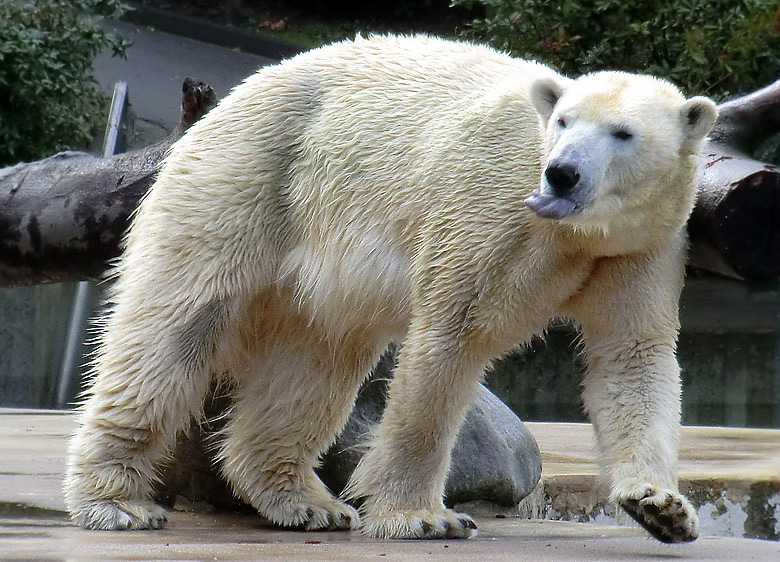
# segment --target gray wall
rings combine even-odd
[[[714,278],[694,278],[689,278],[681,305],[682,332],[679,345],[679,361],[683,370],[683,420],[688,424],[765,427],[780,427],[780,291],[777,283],[761,286]],[[0,290],[0,399],[0,406],[29,407],[54,407],[75,285],[61,284]],[[555,328],[541,339],[497,362],[487,377],[487,385],[523,419],[546,421],[584,421],[579,393],[583,363],[577,355],[575,334],[569,329]],[[71,402],[79,389],[78,373],[67,393]],[[100,295],[92,297],[92,311],[96,308]]]
[[[0,289],[0,370],[0,407],[41,408],[52,408],[57,406],[57,397],[76,285],[75,283],[64,283]],[[67,402],[73,402],[79,389],[79,380],[85,369],[87,349],[83,342],[88,338],[86,332],[81,332],[82,344],[77,348],[76,373],[68,385]],[[90,316],[94,316],[101,295],[93,290],[88,305]]]
[[[679,343],[678,359],[682,369],[683,391],[683,422],[688,425],[714,425],[780,428],[780,388],[778,334],[722,333],[698,333],[682,332]],[[522,419],[548,421],[586,421],[579,393],[584,365],[576,350],[576,336],[572,331],[556,330],[548,334],[544,341],[536,341],[527,349],[516,352],[496,363],[487,376],[487,386],[513,409]]]
[[[18,407],[53,407],[61,357],[63,353],[74,288],[74,284],[57,284],[7,289],[0,290],[0,340],[2,347],[0,351],[0,405]]]

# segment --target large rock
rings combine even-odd
[[[514,506],[532,491],[541,477],[541,460],[538,447],[532,435],[512,411],[484,386],[480,385],[478,395],[468,413],[452,454],[451,469],[446,484],[446,504],[451,505],[477,500],[482,500],[508,507]],[[384,356],[359,394],[355,408],[341,436],[324,457],[319,474],[334,493],[340,493],[363,453],[362,444],[373,426],[380,420],[385,404],[387,388],[395,360],[395,352],[391,349]]]
[[[477,398],[469,411],[453,452],[450,472],[446,485],[446,501],[448,505],[481,500],[508,507],[514,506],[534,488],[541,475],[541,461],[538,446],[530,433],[512,411],[485,387],[480,386]],[[242,504],[235,499],[215,468],[213,444],[210,437],[221,428],[223,422],[208,422],[191,430],[178,444],[173,461],[163,473],[157,499],[164,504],[186,509],[219,508],[239,508]],[[385,405],[387,387],[395,361],[395,352],[391,349],[382,359],[369,380],[360,391],[355,408],[341,436],[324,457],[319,473],[323,480],[334,493],[340,493],[363,453],[365,438],[380,419]],[[223,397],[210,400],[206,410],[207,417],[214,420],[230,406],[229,401]]]

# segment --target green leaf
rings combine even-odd
[[[557,3],[546,0],[454,0],[452,4],[484,9],[484,16],[473,20],[469,26],[468,36],[489,42],[499,48],[508,49],[517,56],[538,59],[573,75],[603,68],[654,73],[677,82],[685,92],[707,93],[718,98],[728,92],[753,91],[780,76],[780,11],[776,0],[661,0],[651,3],[644,0],[563,0]]]
[[[108,102],[97,88],[92,72],[93,55],[107,48],[123,55],[128,43],[121,38],[110,35],[98,26],[94,14],[120,14],[124,9],[123,2],[115,0],[0,0],[0,166],[43,157],[64,148],[77,147],[88,141],[91,129],[102,126]]]

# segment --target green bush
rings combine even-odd
[[[104,49],[111,48],[115,54],[123,54],[126,44],[122,39],[108,34],[96,25],[95,15],[117,15],[123,11],[121,0],[0,0],[0,166],[27,160],[38,159],[64,149],[83,145],[91,139],[92,129],[105,121],[107,100],[98,90],[93,75],[93,57]]]
[[[466,33],[518,56],[540,60],[572,75],[600,69],[616,69],[655,74],[672,80],[688,93],[706,94],[718,97],[755,89],[777,79],[780,74],[780,8],[775,0],[634,0],[454,0],[453,6],[469,8],[483,14],[470,23]]]

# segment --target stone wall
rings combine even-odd
[[[777,283],[763,286],[716,278],[689,276],[681,307],[682,331],[679,348],[679,359],[683,372],[683,422],[689,424],[764,427],[780,427],[780,291]],[[5,345],[0,347],[0,406],[31,407],[54,407],[66,335],[72,307],[73,284],[64,284],[0,290],[0,337]],[[558,327],[550,330],[546,336],[496,362],[486,381],[488,387],[524,420],[553,421],[586,421],[579,396],[583,360],[578,355],[576,337],[571,329]],[[72,382],[68,398],[73,401],[79,389],[78,380]]]

